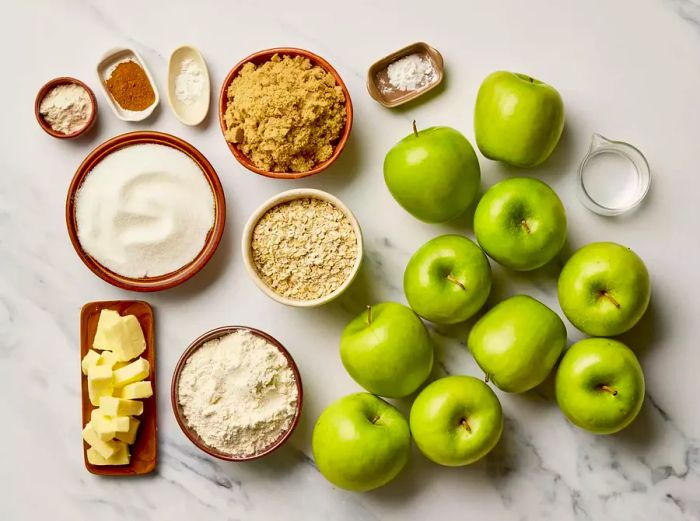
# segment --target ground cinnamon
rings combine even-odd
[[[155,94],[148,78],[142,67],[133,61],[129,60],[118,64],[115,68],[110,76],[106,81],[107,88],[114,99],[118,103],[122,109],[134,111],[140,111],[145,109],[152,105],[155,100]]]

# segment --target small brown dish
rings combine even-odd
[[[438,86],[444,79],[444,61],[441,53],[427,43],[417,42],[392,53],[372,64],[368,71],[367,80],[367,88],[370,96],[382,105],[388,108],[392,108],[406,103],[419,97]],[[383,86],[389,85],[387,69],[390,64],[411,54],[418,54],[430,60],[435,71],[435,79],[422,87],[414,90],[403,91],[396,89],[386,90]]]
[[[252,172],[268,177],[280,179],[298,179],[316,174],[326,169],[339,157],[343,150],[351,131],[353,120],[353,107],[348,89],[338,73],[326,60],[319,56],[303,49],[282,47],[264,50],[254,53],[242,60],[232,68],[224,80],[221,88],[219,102],[219,119],[222,132],[224,136],[227,129],[225,115],[228,101],[227,92],[231,83],[240,72],[243,66],[249,62],[257,65],[270,61],[275,54],[293,56],[301,56],[308,59],[314,65],[319,66],[331,74],[335,78],[337,85],[341,87],[345,98],[346,117],[345,126],[334,148],[333,154],[325,161],[319,164],[312,169],[304,172],[272,172],[257,167],[252,162],[235,144],[226,142],[228,147],[239,163]]]
[[[35,99],[35,116],[42,129],[48,134],[55,138],[62,139],[68,139],[75,138],[87,132],[94,124],[96,120],[98,107],[94,92],[84,83],[76,78],[68,77],[60,77],[51,80],[42,86]],[[85,89],[90,98],[92,106],[92,112],[88,121],[82,128],[72,133],[67,134],[53,130],[49,124],[44,119],[40,112],[40,107],[43,100],[48,93],[56,87],[67,84],[75,84]]]
[[[171,386],[171,402],[176,420],[183,432],[191,442],[204,452],[216,458],[228,461],[237,462],[256,460],[272,453],[285,443],[298,425],[301,415],[303,399],[303,391],[301,377],[295,362],[289,352],[274,338],[268,334],[257,329],[245,326],[225,326],[207,332],[192,342],[179,359],[174,371]],[[289,429],[281,434],[278,439],[262,451],[249,456],[235,456],[220,451],[207,445],[201,438],[188,424],[179,401],[178,392],[181,373],[189,357],[206,342],[240,330],[249,332],[262,338],[279,349],[286,359],[294,375],[298,395],[295,416]]]
[[[189,143],[169,134],[152,131],[137,131],[117,136],[101,144],[86,157],[78,168],[69,187],[66,202],[66,220],[69,236],[75,250],[85,265],[101,279],[119,288],[140,292],[150,292],[168,289],[181,284],[199,272],[212,257],[221,240],[226,220],[226,209],[224,192],[216,172],[205,156]],[[215,200],[215,213],[214,224],[207,237],[203,248],[195,259],[188,264],[173,272],[155,277],[133,278],[122,276],[108,269],[84,251],[79,241],[75,211],[75,196],[85,178],[100,161],[110,154],[122,148],[137,144],[158,144],[172,147],[184,153],[197,163],[210,186]]]
[[[140,423],[135,442],[130,448],[131,456],[129,465],[92,465],[87,459],[88,444],[83,441],[84,460],[86,469],[93,474],[119,476],[129,476],[147,474],[155,469],[157,461],[157,417],[156,394],[156,366],[153,311],[148,303],[141,301],[104,301],[87,303],[82,307],[80,321],[80,361],[92,346],[96,331],[100,313],[104,308],[116,311],[121,315],[132,315],[136,316],[143,331],[146,342],[146,349],[141,356],[148,360],[150,367],[150,379],[154,393],[151,397],[143,400],[144,410],[139,419]],[[81,371],[82,425],[84,426],[90,421],[91,413],[94,407],[90,402],[87,385],[87,379]]]

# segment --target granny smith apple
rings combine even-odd
[[[621,342],[605,338],[589,338],[576,343],[569,348],[562,359],[556,373],[555,388],[556,399],[562,411],[572,423],[585,430],[599,434],[609,434],[617,432],[629,425],[638,414],[643,404],[645,389],[645,382],[642,369],[633,351]]]
[[[563,101],[559,93],[551,86],[527,75],[504,71],[491,73],[483,82],[478,91],[474,115],[475,134],[477,146],[485,157],[519,167],[533,167],[545,161],[555,148],[561,136],[565,121]]]
[[[649,304],[651,292],[649,274],[645,265],[641,258],[627,247],[611,242],[598,242],[589,244],[576,251],[566,263],[560,274],[558,282],[558,295],[560,305],[565,315],[576,328],[592,336],[613,336],[626,332],[638,322],[645,312]]]
[[[387,153],[384,163],[384,176],[386,184],[395,200],[407,211],[420,220],[433,223],[446,222],[459,216],[469,207],[478,193],[480,185],[480,169],[477,157],[471,144],[459,131],[448,127],[432,127],[417,132],[414,121],[414,132],[403,139]]]
[[[416,251],[409,261],[404,273],[404,290],[409,304],[414,311],[427,320],[441,324],[452,324],[466,320],[475,314],[485,303],[491,288],[491,271],[489,263],[482,250],[466,237],[457,235],[443,235],[429,241]]]
[[[376,396],[366,393],[356,393],[344,397],[331,404],[319,417],[314,428],[312,438],[312,450],[317,467],[323,476],[336,486],[353,491],[367,491],[384,485],[396,477],[405,465],[409,457],[410,445],[410,433],[408,423],[403,415],[395,408]]]
[[[566,344],[567,336],[565,325],[556,313],[534,298],[524,295],[519,295],[500,302],[479,319],[470,332],[467,344],[477,363],[492,382],[502,390],[507,392],[522,393],[542,383],[552,370]]]
[[[416,391],[429,375],[433,364],[433,347],[428,331],[419,317],[408,307],[392,302],[387,302],[370,307],[350,322],[342,332],[340,344],[340,354],[343,365],[353,379],[371,393],[392,398],[404,397]]]
[[[497,444],[503,429],[503,416],[500,402],[489,386],[479,379],[469,376],[449,376],[435,381],[424,388],[416,398],[410,411],[410,427],[416,444],[424,455],[436,463],[447,466],[461,466],[470,464],[485,456]]]
[[[528,271],[542,266],[551,260],[559,253],[565,242],[567,233],[567,223],[565,209],[558,196],[548,185],[536,179],[520,177],[504,180],[491,187],[480,200],[474,215],[474,230],[477,240],[486,253],[500,264],[513,270]]]

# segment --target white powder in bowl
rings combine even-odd
[[[181,373],[178,388],[178,398],[187,423],[202,439],[207,445],[227,454],[240,457],[253,455],[269,447],[285,432],[290,428],[296,413],[298,394],[294,374],[285,356],[273,345],[263,338],[248,331],[240,330],[205,343],[189,357]]]
[[[211,188],[198,164],[183,152],[165,145],[141,144],[119,149],[101,160],[86,176],[76,195],[75,206],[78,239],[84,251],[109,270],[126,277],[136,278],[160,276],[176,271],[189,263],[202,251],[208,234],[214,225],[215,203]]]
[[[415,90],[433,82],[436,75],[431,59],[426,56],[416,53],[404,57],[391,63],[387,69],[388,80],[392,87],[401,91]]]

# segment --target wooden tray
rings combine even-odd
[[[122,315],[135,315],[143,330],[146,342],[146,349],[142,355],[150,364],[150,379],[153,389],[153,396],[144,400],[144,413],[138,417],[140,424],[135,444],[130,446],[131,458],[129,465],[99,466],[88,463],[86,452],[89,446],[83,440],[83,448],[85,467],[91,473],[101,475],[124,476],[148,474],[155,469],[157,460],[157,418],[156,395],[156,370],[153,311],[148,303],[141,301],[104,301],[100,302],[91,302],[84,305],[81,311],[80,331],[81,342],[80,361],[92,346],[100,313],[104,308],[116,311]],[[82,398],[82,427],[89,422],[91,412],[94,407],[88,398],[87,377],[80,371]]]

